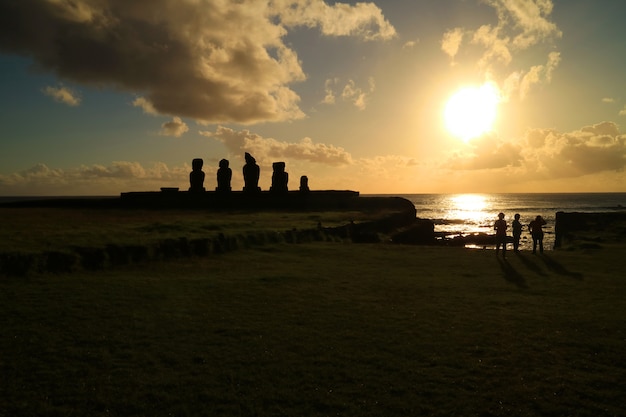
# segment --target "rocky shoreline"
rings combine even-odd
[[[279,243],[297,243],[321,241],[349,241],[355,243],[378,243],[384,241],[396,244],[452,246],[485,246],[494,244],[494,236],[482,233],[467,235],[451,235],[435,232],[433,220],[417,218],[414,205],[402,197],[360,197],[353,192],[321,192],[316,197],[303,200],[301,195],[283,196],[281,200],[273,200],[266,195],[251,201],[249,196],[238,196],[237,204],[232,204],[235,200],[207,205],[206,201],[188,200],[183,204],[171,200],[169,204],[154,205],[153,195],[144,194],[130,205],[122,199],[70,199],[40,200],[6,204],[1,207],[48,207],[90,209],[126,209],[134,207],[162,209],[183,207],[197,209],[228,210],[235,206],[244,207],[253,210],[281,208],[285,210],[358,210],[385,213],[375,220],[357,223],[353,222],[337,227],[321,227],[299,230],[293,229],[280,232],[253,232],[229,236],[226,232],[214,237],[188,239],[184,236],[160,240],[147,245],[122,245],[105,242],[99,247],[71,246],[69,251],[47,251],[39,253],[28,253],[14,252],[0,253],[0,275],[13,276],[23,276],[33,273],[67,273],[79,270],[93,271],[117,266],[190,257],[205,257],[250,247]],[[556,218],[556,235],[555,248],[561,248],[565,243],[586,237],[597,242],[626,240],[626,212],[600,213],[572,213],[558,212]],[[285,203],[291,197],[290,205]]]

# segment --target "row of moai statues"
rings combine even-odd
[[[254,157],[246,152],[245,155],[245,164],[243,168],[244,184],[243,191],[252,193],[262,191],[258,185],[260,174],[260,169]],[[285,162],[273,162],[272,184],[270,188],[270,192],[283,193],[288,191],[288,174],[285,170]],[[206,191],[204,186],[205,174],[202,170],[203,166],[203,161],[200,157],[192,160],[192,170],[189,176],[190,184],[189,192],[202,192]],[[231,192],[231,187],[232,171],[229,167],[229,161],[223,158],[219,163],[219,168],[217,172],[217,192]],[[309,192],[308,179],[307,175],[300,178],[300,192]]]

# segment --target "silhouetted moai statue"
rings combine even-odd
[[[260,174],[260,169],[256,162],[255,158],[246,152],[245,155],[245,159],[246,163],[243,168],[244,184],[244,192],[256,192],[260,191],[260,187],[258,185]]]
[[[302,192],[309,192],[310,190],[308,184],[308,177],[306,176],[301,176],[300,181],[300,186],[299,190]]]
[[[275,192],[288,192],[288,174],[285,170],[285,162],[274,162],[273,165],[272,183],[270,191]]]
[[[231,185],[232,171],[229,167],[229,161],[225,159],[221,159],[219,163],[219,168],[217,172],[217,184],[216,191],[221,192],[231,192]]]
[[[189,175],[190,185],[189,192],[202,192],[206,190],[203,185],[205,177],[205,173],[202,171],[203,163],[203,159],[197,158],[192,160],[192,170]]]

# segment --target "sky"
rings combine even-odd
[[[228,159],[233,172],[232,189],[242,190],[245,151],[254,156],[261,169],[260,188],[270,189],[273,162],[285,161],[291,190],[298,189],[300,176],[307,175],[312,190],[353,190],[366,194],[533,192],[626,192],[626,136],[626,3],[622,0],[382,0],[372,2],[300,0],[2,0],[0,10],[0,196],[41,195],[115,195],[129,191],[158,191],[162,186],[188,190],[192,159],[203,158],[206,189],[214,190],[219,160]]]

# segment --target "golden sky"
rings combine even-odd
[[[300,175],[307,175],[311,189],[351,189],[366,194],[509,192],[561,192],[626,191],[626,135],[620,126],[626,119],[626,30],[621,21],[626,5],[622,0],[458,0],[346,2],[326,2],[315,0],[274,1],[156,0],[136,3],[123,0],[31,0],[0,3],[0,123],[0,195],[115,195],[127,191],[148,191],[166,187],[187,189],[192,158],[204,158],[205,188],[214,189],[219,159],[227,158],[233,171],[233,190],[242,189],[243,153],[252,153],[261,167],[261,189],[270,189],[272,162],[285,161],[291,189],[298,189]]]

